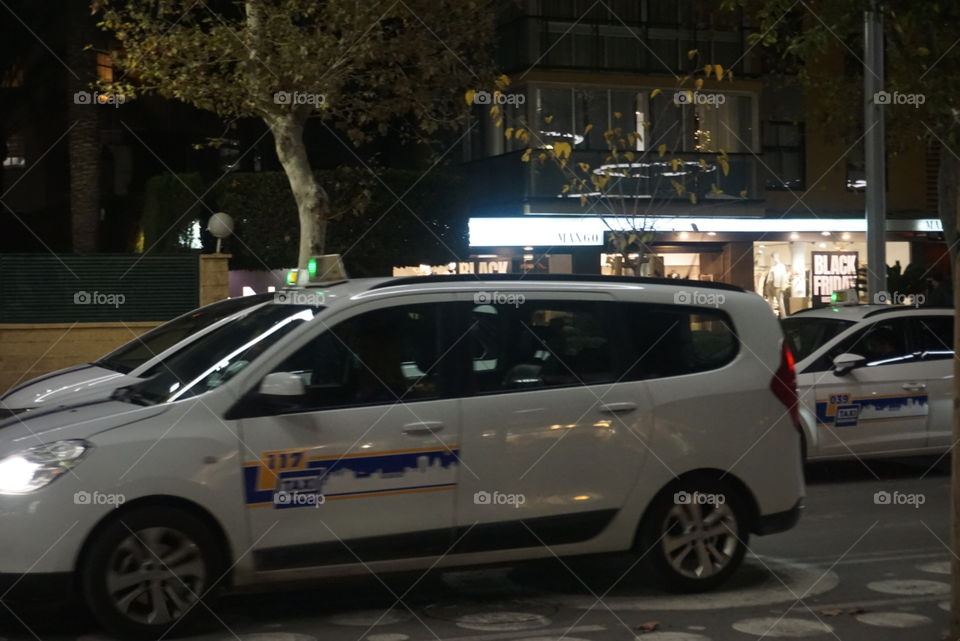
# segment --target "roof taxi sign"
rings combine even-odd
[[[811,283],[812,307],[822,307],[831,305],[833,292],[854,289],[856,285],[858,266],[858,252],[852,251],[831,251],[819,252],[815,251],[811,253],[812,259]]]

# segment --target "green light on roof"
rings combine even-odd
[[[831,294],[831,302],[835,303],[838,302],[839,298],[838,292],[834,292],[832,293]]]
[[[308,261],[307,268],[310,279],[312,279],[316,276],[317,270],[317,262],[316,258],[310,258]]]
[[[298,271],[294,269],[289,271],[287,275],[286,280],[287,285],[295,285],[297,281],[297,275]]]

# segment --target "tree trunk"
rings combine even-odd
[[[95,252],[97,248],[100,211],[100,144],[99,113],[104,106],[97,104],[95,100],[76,100],[77,91],[94,92],[89,85],[96,80],[95,52],[83,49],[93,43],[94,33],[93,19],[84,3],[74,2],[71,23],[67,40],[66,64],[73,72],[68,74],[68,120],[73,127],[68,135],[68,143],[70,182],[70,209],[73,251],[84,253]]]
[[[958,186],[960,182],[960,161],[946,148],[941,150],[938,180],[938,207],[946,241],[950,251],[950,264],[951,268],[954,306],[960,301],[960,268],[956,244],[960,234],[960,200],[958,200]],[[951,559],[951,571],[953,584],[950,615],[951,638],[960,638],[960,560],[957,556],[960,551],[960,448],[952,447],[951,452],[951,546],[953,553]],[[960,436],[960,406],[957,401],[960,397],[960,361],[954,358],[953,440],[955,444]],[[960,318],[955,310],[954,329],[954,351],[960,344]]]
[[[289,181],[298,210],[300,233],[298,267],[305,268],[310,255],[323,254],[329,215],[329,202],[327,194],[317,181],[311,169],[303,140],[304,123],[293,114],[286,114],[281,116],[272,116],[267,123],[270,127],[274,137],[277,155]]]

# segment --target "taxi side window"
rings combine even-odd
[[[732,361],[737,354],[739,342],[729,317],[722,311],[675,306],[634,303],[622,305],[624,321],[632,341],[629,353],[630,368],[624,380],[638,380],[660,378],[706,371],[719,368]]]
[[[913,350],[909,340],[910,329],[907,318],[898,318],[878,321],[844,339],[821,357],[805,371],[826,371],[832,369],[834,358],[843,353],[852,353],[866,358],[866,366],[883,366],[906,363],[914,360]]]
[[[326,330],[280,364],[274,371],[297,373],[304,381],[306,396],[294,411],[404,402],[437,398],[441,395],[441,355],[440,304],[424,304],[393,307],[372,311],[346,320]]]
[[[479,393],[494,393],[544,388],[595,384],[614,381],[617,377],[613,342],[608,330],[613,303],[582,301],[522,301],[512,302],[492,304],[485,302],[473,306],[470,321],[470,347],[472,358],[472,374],[474,389]]]
[[[952,316],[929,316],[913,318],[915,343],[914,351],[918,353],[923,360],[931,360],[952,359],[954,355],[954,320]]]

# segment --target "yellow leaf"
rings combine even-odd
[[[515,131],[515,138],[519,140],[522,138],[526,131],[522,128],[517,128]]]
[[[720,195],[724,194],[724,191],[717,187],[716,183],[712,183],[711,186],[711,190],[713,194]]]
[[[748,191],[745,189],[740,192],[740,197],[745,198],[748,196]]]
[[[546,162],[547,158],[547,154],[542,152],[538,154],[538,161],[542,164]]]
[[[718,81],[723,79],[723,66],[720,64],[715,64],[714,67],[715,75]]]
[[[570,188],[570,184],[564,184],[562,188],[561,193],[565,194],[565,193],[569,192]]]
[[[593,125],[592,124],[588,124],[584,129],[583,134],[585,136],[593,129]]]
[[[553,148],[555,156],[559,159],[563,160],[568,159],[572,151],[572,147],[570,143],[561,141],[555,143]]]
[[[729,163],[725,158],[722,158],[718,161],[724,176],[728,176],[730,168]]]
[[[495,125],[495,127],[499,128],[502,126],[503,122],[503,118],[501,117],[502,118],[497,118],[494,123]]]
[[[586,195],[582,195],[580,198],[580,202],[581,206],[586,206],[588,199]]]
[[[477,92],[473,89],[465,91],[465,101],[467,105],[472,105],[474,101],[475,96]]]
[[[673,172],[677,172],[680,166],[680,162],[681,162],[679,158],[674,158],[670,160],[671,166],[671,168]]]
[[[655,88],[651,93],[649,98],[653,98],[662,93],[662,92],[660,88]]]
[[[682,183],[675,180],[671,179],[671,184],[674,188],[678,195],[681,196],[685,193],[685,188]]]
[[[658,146],[657,150],[659,157],[663,157],[665,154],[667,150],[667,146],[664,144],[662,144]]]
[[[698,92],[702,87],[704,82],[703,78],[697,78],[695,82],[695,88]]]
[[[624,157],[630,162],[634,161],[635,157],[635,153],[629,151],[624,153]]]
[[[545,123],[549,124],[550,123],[551,123],[554,118],[554,116],[553,115],[549,115],[544,118]]]
[[[496,120],[500,115],[500,107],[496,105],[492,105],[489,111],[489,112],[492,119]]]
[[[704,67],[704,72],[705,76],[709,77],[712,73],[713,65],[711,64],[706,64]]]
[[[500,87],[505,88],[509,86],[511,82],[510,77],[504,74],[499,76],[496,80],[496,84]]]
[[[510,127],[508,127],[504,132],[504,134],[505,138],[510,139],[513,135],[514,128]]]
[[[615,118],[619,120],[622,116],[622,113],[620,112],[614,112],[613,114]]]
[[[702,169],[705,170],[707,169],[707,163],[705,159],[701,158],[700,160],[699,158],[699,164]]]
[[[589,172],[590,168],[589,164],[585,162],[579,162],[578,166],[582,172],[587,173]]]
[[[697,197],[695,193],[691,192],[690,194],[689,192],[689,199],[692,204],[697,204]]]
[[[687,55],[688,55],[688,59],[691,60],[699,54],[698,49],[690,49],[692,50],[688,50]]]
[[[532,154],[533,150],[532,148],[527,148],[521,157],[521,161],[524,162],[529,162]]]

